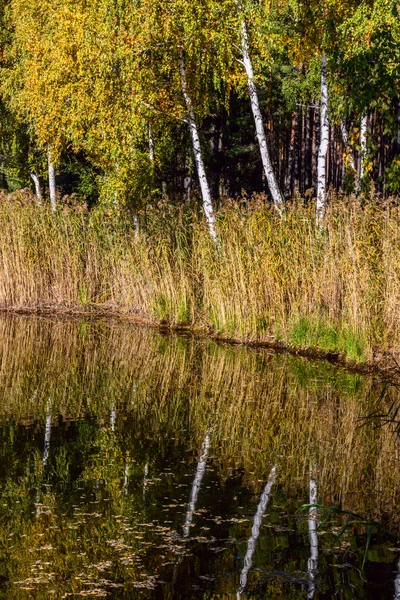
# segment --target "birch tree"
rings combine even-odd
[[[138,4],[137,20],[141,23],[137,43],[143,50],[143,60],[146,64],[147,71],[151,71],[152,75],[144,84],[147,89],[148,105],[154,109],[152,120],[175,117],[176,122],[187,122],[197,174],[204,213],[211,236],[216,239],[214,208],[207,174],[201,135],[201,121],[209,114],[211,109],[224,101],[224,96],[229,86],[229,72],[234,63],[234,53],[232,45],[232,36],[227,33],[229,29],[234,30],[236,15],[231,11],[232,4],[231,0],[220,2],[213,0],[201,0],[195,3],[189,3],[184,0],[174,0],[166,4],[159,0]]]
[[[250,101],[256,129],[257,138],[265,176],[270,190],[274,206],[280,214],[283,207],[283,197],[276,178],[272,164],[268,147],[259,101],[252,63],[250,56],[249,40],[245,18],[240,0],[236,0],[239,16],[241,49],[243,65],[247,74]]]
[[[321,61],[321,84],[320,127],[320,142],[318,154],[318,173],[317,177],[318,181],[316,211],[317,209],[317,223],[319,223],[325,214],[326,206],[326,161],[329,142],[329,129],[328,106],[328,89],[326,67],[327,69],[326,55],[323,51]]]
[[[365,171],[365,162],[367,151],[367,115],[365,114],[361,117],[360,126],[360,163],[358,183],[358,188],[362,183],[364,177]]]
[[[188,90],[187,85],[186,68],[184,59],[182,56],[180,62],[182,90],[188,113],[188,121],[190,133],[192,141],[193,153],[198,175],[202,197],[203,207],[211,237],[216,241],[215,221],[215,217],[212,203],[210,190],[204,165],[203,156],[196,120],[191,99]]]

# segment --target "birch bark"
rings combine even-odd
[[[293,188],[292,184],[293,178],[294,149],[295,143],[295,135],[297,123],[297,112],[294,112],[292,116],[291,133],[288,153],[287,168],[285,178],[285,194],[286,198],[289,198],[292,192]]]
[[[201,191],[203,203],[203,207],[211,237],[216,241],[215,221],[215,217],[212,203],[210,190],[204,166],[202,151],[194,112],[191,98],[187,88],[187,82],[185,61],[181,57],[181,82],[182,90],[188,114],[188,122],[192,141],[192,145]]]
[[[36,195],[39,206],[42,204],[42,197],[39,179],[35,173],[30,173],[30,176],[34,183],[35,189],[35,195]]]
[[[361,183],[364,176],[365,166],[365,162],[367,147],[367,116],[368,115],[364,114],[361,119],[360,128],[360,168],[359,173],[358,190],[360,187]]]
[[[239,1],[237,0],[236,4],[241,15],[241,20],[240,24],[241,30],[241,48],[243,63],[248,79],[248,83],[251,107],[255,123],[256,131],[264,172],[272,197],[274,205],[278,212],[282,212],[284,202],[283,197],[278,184],[271,161],[264,128],[262,116],[259,103],[257,88],[254,79],[254,73],[249,51],[249,45],[247,29],[245,20],[242,14],[242,7]]]
[[[152,132],[152,127],[150,122],[149,124],[148,130],[149,144],[149,157],[152,164],[154,163],[154,144]]]
[[[317,199],[317,222],[319,224],[325,213],[326,207],[326,161],[329,142],[329,129],[328,106],[328,91],[326,65],[326,55],[323,51],[321,62],[321,85],[320,132],[320,142],[318,156],[318,164],[317,168],[318,172]]]
[[[344,121],[342,120],[340,125],[341,129],[342,137],[344,145],[346,150],[350,148],[348,140],[348,133]],[[350,153],[348,157],[350,166],[354,171],[356,171],[354,157],[352,153]]]
[[[55,172],[54,163],[53,165],[50,148],[48,151],[48,173],[49,185],[50,201],[52,210],[55,211],[56,209],[56,191]]]

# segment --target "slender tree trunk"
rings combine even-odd
[[[295,145],[295,138],[297,123],[297,112],[292,113],[291,133],[288,153],[287,168],[285,179],[285,195],[287,199],[292,195],[293,191],[293,184],[292,186],[293,178],[294,149]]]
[[[320,112],[313,107],[313,126],[312,149],[312,156],[311,160],[312,164],[312,183],[313,193],[316,193],[318,186],[318,149],[320,137]]]
[[[303,196],[306,188],[306,164],[307,152],[306,148],[307,138],[306,107],[302,105],[302,111],[301,134],[301,149],[300,172],[301,180],[300,191]]]
[[[343,142],[344,146],[346,150],[349,150],[350,148],[348,140],[348,134],[345,122],[342,120],[340,125]],[[348,156],[349,164],[352,170],[356,171],[356,168],[353,153],[349,151]]]
[[[212,203],[210,190],[204,166],[202,151],[194,112],[191,98],[187,89],[187,82],[185,62],[182,56],[181,61],[181,80],[182,90],[188,113],[188,120],[192,143],[194,157],[197,169],[202,196],[203,206],[210,233],[213,239],[216,240],[215,221],[215,217]]]
[[[152,127],[150,121],[149,123],[148,129],[149,147],[149,158],[152,164],[154,163],[154,142],[152,132]]]
[[[306,171],[305,182],[305,186],[306,190],[310,190],[312,187],[312,166],[311,162],[312,152],[312,133],[311,110],[312,110],[308,105],[306,115],[306,154],[305,167]]]
[[[329,142],[329,130],[328,107],[328,91],[326,67],[327,64],[325,51],[323,52],[321,62],[321,102],[320,135],[320,142],[318,156],[318,176],[317,199],[317,223],[319,223],[325,214],[326,208],[326,190],[327,186],[326,175],[326,170],[327,154]]]
[[[294,136],[294,153],[293,176],[293,186],[297,195],[300,190],[301,164],[301,115],[296,111],[296,118]]]
[[[397,151],[400,155],[400,97],[398,98],[397,115],[397,129],[398,127],[397,136]]]
[[[185,538],[189,536],[190,526],[192,521],[196,503],[201,484],[202,479],[204,475],[206,467],[206,462],[210,445],[210,439],[209,434],[207,434],[203,443],[201,453],[199,459],[195,476],[193,481],[191,493],[186,516],[185,523],[183,527],[183,534]]]
[[[35,193],[39,206],[42,204],[42,197],[39,179],[35,173],[30,173],[30,176],[34,183],[35,189]]]
[[[249,539],[247,550],[244,560],[244,565],[240,575],[240,583],[237,594],[238,598],[243,593],[246,587],[248,573],[252,565],[252,557],[255,550],[261,524],[262,524],[262,519],[269,502],[271,491],[276,479],[276,469],[275,465],[271,470],[267,483],[262,493],[254,519],[251,536]]]
[[[185,157],[185,175],[183,181],[183,186],[184,196],[189,204],[191,200],[192,187],[191,166],[191,155],[189,152]]]
[[[254,79],[254,74],[249,52],[249,46],[247,29],[240,2],[237,0],[238,9],[241,16],[241,49],[243,61],[247,76],[251,106],[255,123],[257,136],[264,172],[272,197],[275,208],[281,213],[284,205],[283,197],[276,179],[269,152],[259,102],[257,88]]]
[[[49,188],[51,207],[54,212],[56,209],[56,191],[55,170],[54,165],[52,161],[51,152],[49,148],[48,153],[48,170]]]
[[[361,183],[365,173],[365,162],[367,146],[367,116],[366,114],[361,118],[360,127],[360,159],[359,182],[359,187]]]

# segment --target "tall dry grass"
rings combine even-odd
[[[370,359],[377,350],[395,350],[399,347],[400,255],[400,224],[398,208],[372,201],[362,202],[354,198],[336,199],[331,203],[323,228],[316,229],[313,208],[294,203],[282,218],[272,212],[262,196],[240,203],[226,203],[218,215],[219,247],[214,247],[203,224],[190,209],[163,207],[149,209],[141,219],[141,235],[136,238],[132,220],[96,209],[89,213],[66,208],[55,214],[24,197],[20,200],[2,195],[0,205],[0,305],[4,307],[105,308],[130,313],[151,320],[163,319],[172,324],[184,323],[207,328],[219,333],[248,340],[280,339],[298,346],[319,346],[326,350],[339,350],[348,357],[359,360]]]

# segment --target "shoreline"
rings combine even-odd
[[[340,351],[332,350],[328,351],[315,346],[306,347],[296,346],[282,340],[278,340],[272,336],[268,339],[250,340],[227,336],[223,334],[213,333],[210,328],[194,324],[174,324],[162,319],[153,321],[134,314],[93,305],[87,310],[81,307],[58,307],[54,306],[28,307],[0,307],[0,314],[16,314],[30,316],[77,318],[85,317],[96,320],[105,319],[112,319],[152,328],[162,332],[168,332],[189,335],[198,339],[207,339],[224,344],[254,348],[263,348],[272,350],[278,353],[284,353],[312,360],[323,360],[352,372],[366,375],[379,374],[383,375],[392,372],[397,366],[394,352],[377,352],[372,361],[359,362],[348,358]]]

